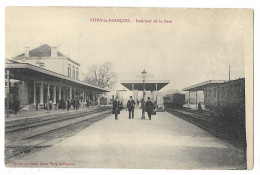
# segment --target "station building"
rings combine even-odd
[[[54,106],[59,104],[61,100],[64,100],[78,98],[83,106],[88,100],[93,105],[98,104],[100,94],[108,92],[107,90],[84,82],[79,79],[80,69],[80,64],[57,50],[57,47],[51,47],[45,44],[31,50],[27,47],[25,47],[25,52],[11,59],[6,59],[5,65],[6,79],[6,99],[9,95],[9,106],[11,107],[15,99],[19,100],[21,108],[25,108],[28,110],[38,108],[44,108],[48,102],[48,99],[52,101]]]

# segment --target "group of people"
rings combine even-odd
[[[67,100],[67,104],[64,99],[61,99],[59,102],[58,110],[59,109],[67,109],[68,112],[71,108],[72,105],[74,110],[78,110],[80,106],[80,103],[78,98],[76,96],[74,99],[68,98]],[[89,103],[87,103],[88,108],[89,107]]]
[[[69,111],[71,107],[72,104],[74,110],[78,110],[80,105],[79,100],[77,97],[72,100],[69,98],[67,100],[67,111]]]
[[[152,101],[151,102],[150,97],[148,97],[146,103],[143,99],[141,102],[141,106],[143,114],[143,116],[145,112],[147,112],[149,120],[151,120],[152,117],[151,117],[154,112],[154,105]],[[120,113],[121,108],[122,110],[122,102],[119,101],[119,97],[116,97],[116,99],[113,103],[113,108],[112,113],[115,114],[115,120],[118,120],[118,116]],[[131,95],[130,98],[127,103],[127,109],[129,113],[129,119],[134,119],[134,111],[136,103],[135,102],[132,97]]]

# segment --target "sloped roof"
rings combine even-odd
[[[210,81],[206,81],[192,86],[184,88],[184,89],[181,90],[185,91],[203,91],[203,89],[207,86],[211,85],[220,84],[225,82],[228,80],[208,80]]]
[[[161,90],[163,87],[170,83],[170,81],[168,80],[146,80],[145,83],[145,88],[147,91],[151,91],[156,90],[156,83],[157,85],[157,91]],[[131,91],[132,89],[132,85],[134,85],[134,89],[140,91],[144,90],[143,89],[143,80],[121,80],[120,83],[129,90]]]
[[[75,85],[84,87],[86,89],[90,90],[94,92],[109,92],[109,90],[96,86],[90,84],[82,81],[71,78],[62,74],[57,73],[43,68],[38,67],[34,65],[26,63],[6,63],[5,65],[5,69],[13,71],[10,74],[10,78],[13,78],[19,80],[28,80],[41,81],[45,81],[59,83],[67,83]]]
[[[51,55],[51,47],[47,44],[43,44],[45,45],[42,45],[36,48],[29,51],[29,56],[32,57],[50,57]],[[57,56],[60,57],[64,57],[65,55],[59,52],[57,52]],[[25,53],[23,53],[17,56],[18,57],[24,57],[25,55]]]

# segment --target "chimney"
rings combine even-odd
[[[51,57],[57,57],[57,47],[51,47]]]
[[[25,49],[25,57],[29,57],[29,47],[26,46]]]

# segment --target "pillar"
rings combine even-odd
[[[74,87],[73,89],[73,97],[75,98],[76,93],[76,89]]]
[[[54,85],[53,88],[53,104],[56,104],[56,85]]]
[[[43,91],[43,82],[41,82],[40,87],[40,104],[43,105],[44,103],[43,99],[44,100],[43,94],[44,96]]]
[[[68,91],[67,93],[67,87],[65,85],[63,89],[64,89],[64,93],[63,94],[65,95],[63,95],[65,102],[67,99],[68,93],[67,95]]]
[[[61,97],[61,98],[65,100],[65,87],[60,87],[63,89],[63,93]]]
[[[190,90],[189,92],[189,101],[188,101],[190,105]]]
[[[70,91],[69,89],[69,96],[72,100],[72,87],[69,87]]]
[[[58,86],[59,90],[59,101],[61,98],[61,86],[60,85]]]
[[[85,108],[86,100],[86,92],[87,91],[83,90],[84,100],[84,106]]]
[[[136,97],[137,101],[139,100],[138,97],[138,93],[139,91],[137,89],[136,93]]]
[[[33,94],[34,100],[34,105],[36,105],[36,81],[34,81],[34,92],[33,90],[34,96]]]
[[[97,98],[98,106],[100,106],[100,93]]]
[[[86,104],[87,100],[87,93],[88,92],[84,91],[84,101]]]
[[[197,107],[197,90],[196,92],[196,109]]]
[[[157,98],[158,98],[157,94],[158,90],[158,84],[156,83],[156,103],[158,99]]]
[[[47,104],[49,105],[50,95],[50,84],[48,82],[47,87]],[[49,110],[49,106],[48,106],[47,107]]]
[[[134,88],[134,84],[132,84],[132,90],[133,96],[132,94],[133,97],[134,102],[136,100],[135,97]]]

